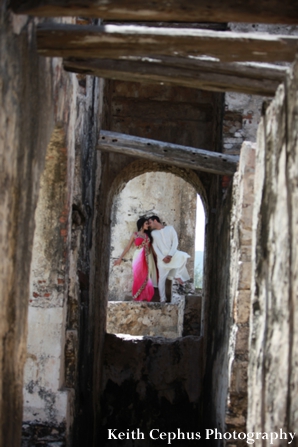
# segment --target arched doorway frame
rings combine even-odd
[[[113,188],[114,195],[112,199],[111,220],[111,243],[109,285],[109,301],[128,300],[131,294],[132,280],[132,248],[126,255],[124,260],[121,264],[121,268],[113,268],[113,263],[124,249],[132,232],[136,231],[136,222],[140,216],[156,214],[165,222],[174,226],[178,236],[180,250],[187,252],[190,256],[187,265],[188,272],[194,283],[195,267],[195,248],[196,232],[200,231],[200,237],[204,239],[204,231],[205,211],[200,198],[202,194],[202,185],[198,183],[196,175],[191,177],[192,183],[185,180],[185,173],[178,169],[171,169],[171,173],[166,171],[160,166],[161,172],[156,171],[156,163],[149,172],[138,174],[144,170],[144,163],[137,162],[125,168],[120,178],[115,179],[116,193]],[[202,216],[197,216],[201,229],[195,229],[198,199],[200,203]],[[136,175],[131,179],[132,168]],[[179,296],[174,292],[174,302]],[[188,284],[186,290],[193,287]],[[190,177],[188,171],[186,177]],[[158,299],[156,295],[154,300]],[[173,288],[177,292],[176,287]]]
[[[129,181],[140,175],[151,172],[161,172],[170,173],[181,178],[194,187],[196,191],[200,196],[203,204],[207,224],[208,220],[209,209],[206,192],[198,173],[190,169],[181,168],[177,166],[165,164],[144,159],[140,159],[132,161],[130,157],[120,157],[116,159],[114,155],[103,153],[101,156],[102,176],[98,191],[97,214],[94,219],[95,225],[95,239],[93,251],[93,268],[91,276],[91,284],[92,290],[90,308],[90,330],[92,339],[91,343],[93,354],[91,397],[94,419],[93,427],[94,435],[94,447],[97,441],[96,427],[99,426],[100,416],[100,406],[99,397],[101,392],[102,365],[104,353],[104,341],[106,326],[106,318],[108,297],[109,269],[111,230],[111,213],[114,197],[121,192]],[[207,241],[207,231],[205,231],[205,241]]]
[[[124,168],[120,174],[114,180],[111,188],[109,194],[110,195],[109,200],[111,206],[115,195],[121,192],[129,181],[140,175],[150,172],[161,172],[170,173],[181,178],[194,187],[198,195],[200,195],[206,215],[208,211],[208,203],[205,189],[198,175],[193,170],[182,168],[172,165],[168,165],[156,162],[144,160],[146,161],[139,160],[134,162],[133,162]]]

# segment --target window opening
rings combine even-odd
[[[199,291],[203,288],[203,283],[204,261],[204,255],[205,233],[205,213],[203,204],[201,199],[199,195],[197,195],[196,221],[195,238],[195,250],[194,273],[194,281],[195,289]]]
[[[183,334],[183,297],[188,294],[195,294],[194,279],[195,244],[196,234],[196,221],[201,223],[200,228],[204,228],[205,219],[203,206],[195,188],[182,178],[171,173],[161,172],[150,172],[140,175],[129,181],[120,193],[114,197],[111,215],[111,246],[108,307],[107,332],[118,334],[161,336],[168,338],[174,338]],[[137,231],[136,223],[140,216],[158,215],[165,224],[173,226],[177,233],[179,242],[178,249],[187,252],[190,256],[187,267],[191,279],[182,290],[174,280],[171,306],[166,306],[158,301],[159,296],[157,290],[157,300],[153,299],[148,306],[148,302],[132,301],[132,259],[135,248],[133,245],[123,258],[120,265],[113,266],[114,261],[121,255],[133,232]],[[200,202],[202,210],[198,218],[197,203]],[[202,245],[199,241],[205,236],[201,235],[197,242],[201,251]]]

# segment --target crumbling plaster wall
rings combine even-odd
[[[298,144],[298,63],[297,58],[284,84],[280,86],[273,101],[263,117],[259,127],[257,143],[255,185],[255,198],[253,214],[252,274],[252,307],[250,341],[250,360],[248,372],[249,381],[248,417],[247,430],[252,431],[270,432],[279,430],[297,432],[298,419],[297,396],[297,364],[298,360],[297,341],[297,301],[298,241],[297,190],[298,166],[297,162]],[[287,445],[288,440],[280,440],[279,446]],[[261,446],[261,440],[254,445]]]
[[[296,61],[284,84],[280,86],[274,99],[259,125],[256,147],[255,174],[253,166],[254,150],[250,143],[245,142],[241,151],[239,172],[234,178],[234,191],[232,196],[230,246],[229,290],[225,303],[223,291],[218,297],[218,306],[223,310],[216,322],[217,328],[209,334],[217,352],[211,363],[213,367],[213,390],[214,408],[210,408],[212,416],[218,428],[224,432],[231,430],[251,432],[297,431],[297,407],[296,403],[297,383],[296,367],[297,362],[295,321],[296,317],[297,225],[297,109],[298,65]],[[281,440],[278,445],[287,445],[288,440]],[[263,441],[258,440],[254,445],[261,446]],[[249,321],[249,337],[247,337],[248,317]],[[207,373],[210,367],[207,357]],[[227,232],[224,239],[228,241]],[[210,354],[214,353],[211,346]]]
[[[251,283],[251,257],[252,235],[252,213],[254,197],[255,154],[256,143],[244,142],[241,149],[238,171],[233,178],[233,200],[231,229],[230,298],[230,313],[228,321],[229,329],[228,372],[228,388],[222,392],[223,398],[219,413],[225,414],[225,423],[228,431],[246,432],[247,408],[247,372],[249,356],[248,344],[249,340],[249,330]],[[234,444],[234,440],[226,444]],[[243,446],[247,443],[242,440]],[[241,441],[236,442],[241,446]]]
[[[215,426],[223,433],[229,430],[245,431],[246,425],[247,399],[247,378],[250,301],[251,261],[251,223],[253,196],[254,163],[255,149],[254,144],[246,142],[242,145],[238,170],[235,174],[231,184],[222,196],[217,195],[217,208],[211,207],[210,220],[213,236],[206,254],[205,284],[203,310],[204,314],[203,325],[203,333],[206,340],[206,364],[204,408],[205,419],[204,423],[206,428]]]
[[[65,123],[67,110],[65,98],[62,92],[66,89],[61,72],[61,66],[56,61],[40,58],[37,54],[34,36],[35,22],[27,16],[15,17],[7,8],[7,2],[2,2],[0,11],[1,79],[0,101],[1,105],[0,147],[2,172],[0,193],[1,233],[1,267],[0,271],[1,293],[1,319],[0,332],[1,344],[0,413],[1,424],[0,445],[20,446],[21,432],[23,369],[26,357],[27,314],[29,291],[29,279],[34,229],[34,217],[39,188],[39,180],[44,164],[46,149],[52,133],[55,121]]]
[[[225,93],[225,109],[223,123],[223,149],[224,153],[237,155],[240,151],[243,142],[248,141],[255,142],[256,140],[257,128],[260,120],[262,104],[265,98],[254,95],[248,95],[230,92]]]
[[[54,130],[47,152],[45,169],[41,179],[39,199],[36,211],[36,227],[34,238],[31,273],[32,277],[32,286],[28,316],[28,333],[27,356],[24,378],[24,422],[28,424],[45,422],[51,425],[58,426],[66,421],[68,399],[67,392],[58,391],[64,383],[64,369],[65,319],[66,308],[65,291],[67,243],[68,204],[67,197],[67,153],[64,129],[59,127]],[[58,220],[63,221],[63,228]]]
[[[85,291],[80,283],[80,276],[88,277],[90,266],[87,241],[84,237],[90,238],[90,224],[94,200],[96,155],[95,148],[98,127],[99,91],[99,81],[90,77],[86,78],[71,76],[67,90],[69,97],[69,119],[67,125],[68,139],[62,126],[56,126],[47,149],[45,169],[41,178],[39,198],[35,216],[36,226],[34,238],[31,278],[31,295],[29,300],[27,361],[25,369],[24,408],[24,445],[38,439],[38,431],[42,425],[44,432],[52,433],[53,427],[59,430],[56,441],[70,436],[70,430],[75,412],[74,403],[76,389],[81,386],[78,382],[78,367],[79,345],[86,336],[82,331],[80,323]],[[85,157],[89,157],[89,166],[82,167]],[[53,434],[50,439],[55,440]]]
[[[35,212],[46,155],[52,167],[48,173],[53,186],[41,199],[45,216],[37,215],[36,224],[39,229],[35,254],[39,253],[34,262],[32,276],[35,280],[31,291],[29,317],[29,346],[26,369],[25,414],[27,421],[34,422],[34,412],[39,413],[35,419],[40,425],[25,425],[24,445],[38,443],[38,437],[48,436],[44,426],[55,421],[56,426],[52,441],[65,439],[65,424],[69,407],[65,398],[73,392],[58,391],[65,385],[64,364],[65,333],[67,319],[66,306],[69,271],[68,257],[71,238],[74,159],[77,132],[81,133],[81,139],[90,140],[89,135],[95,135],[98,120],[94,115],[91,127],[85,129],[91,114],[80,120],[86,125],[78,125],[77,112],[80,95],[95,99],[98,94],[98,81],[92,82],[84,88],[80,78],[72,74],[66,74],[62,68],[61,60],[41,58],[37,53],[35,37],[36,25],[42,20],[12,14],[4,0],[0,10],[1,79],[0,100],[1,105],[0,148],[2,169],[0,194],[1,232],[1,323],[0,327],[1,347],[0,412],[1,424],[0,445],[19,446],[21,437],[23,369],[26,359],[28,305],[29,301],[29,281],[35,222]],[[47,153],[50,140],[53,153]],[[73,19],[63,19],[64,22],[73,23]]]
[[[113,267],[112,262],[119,257],[133,232],[137,231],[136,222],[140,216],[156,214],[168,225],[173,225],[177,232],[179,243],[179,249],[188,253],[191,257],[188,261],[187,266],[190,277],[193,278],[194,264],[195,233],[197,192],[191,185],[184,180],[170,173],[145,173],[135,178],[129,182],[119,195],[115,197],[113,204],[112,215],[111,264],[109,284],[109,300],[123,300],[126,295],[131,295],[132,280],[131,265],[134,247],[127,253],[120,267]]]

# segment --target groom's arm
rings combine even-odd
[[[171,231],[171,246],[170,250],[168,254],[168,256],[172,257],[175,253],[177,251],[178,245],[178,239],[177,234],[174,228],[172,226]]]

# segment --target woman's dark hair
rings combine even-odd
[[[148,221],[148,218],[144,217],[142,217],[138,219],[137,223],[137,227],[138,231],[140,231],[145,222]],[[151,235],[151,231],[149,230],[145,230],[145,232],[148,236],[152,244],[153,240],[153,239]]]
[[[148,219],[144,217],[142,217],[138,219],[137,224],[137,228],[139,232],[144,224]]]

